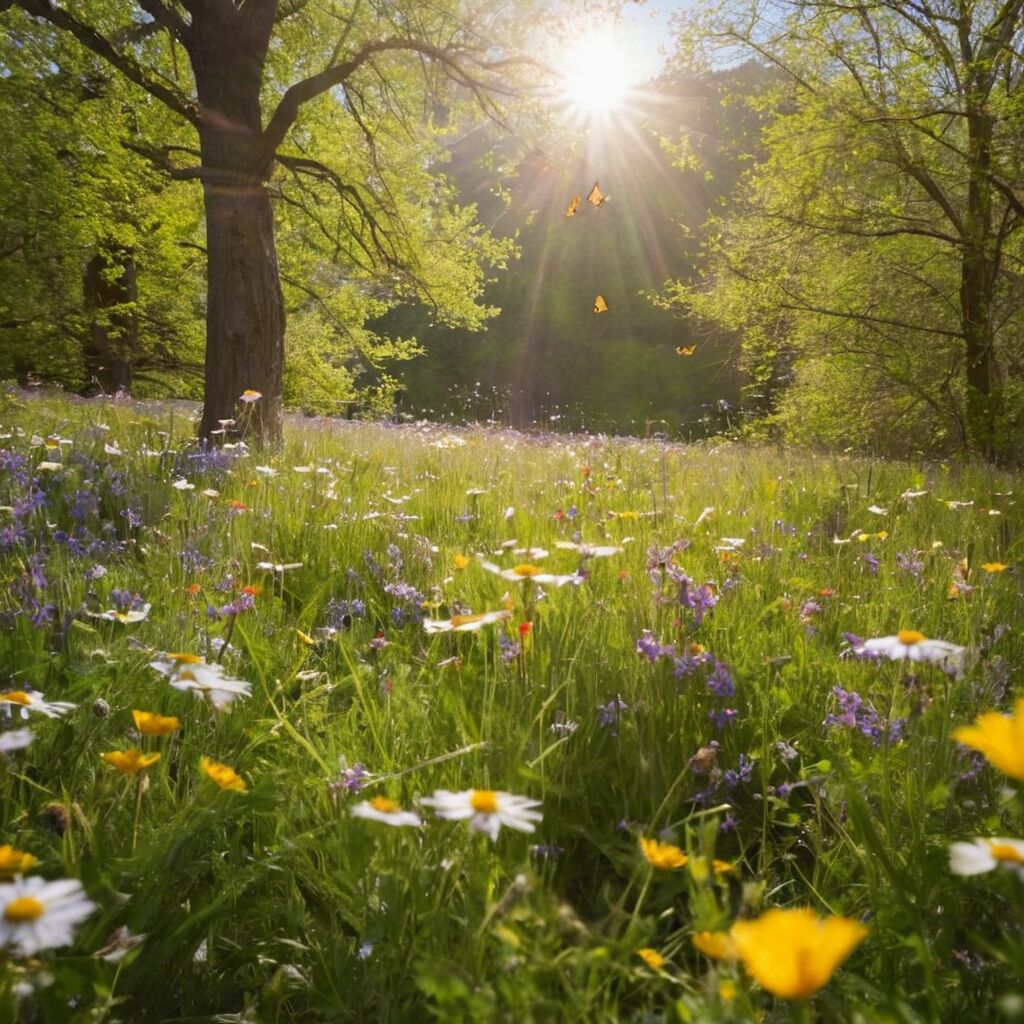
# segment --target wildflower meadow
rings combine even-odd
[[[434,425],[293,420],[282,451],[250,451],[226,423],[220,447],[199,446],[188,409],[6,394],[0,409],[0,789],[0,1019],[33,1022],[539,1021],[898,1022],[1013,1020],[1024,1016],[1024,704],[1015,703],[1022,660],[1020,474],[953,463],[894,463],[736,444],[543,435]]]

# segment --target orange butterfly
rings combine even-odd
[[[598,294],[596,297],[593,308],[593,313],[602,313],[608,311],[607,303],[602,295]]]
[[[572,199],[566,211],[565,217],[573,217],[576,213],[580,204],[580,196],[576,195]]]
[[[676,354],[683,356],[692,356],[696,350],[697,345],[693,345],[689,346],[680,346],[676,348]]]
[[[587,201],[595,207],[599,207],[605,203],[609,197],[601,192],[598,181],[595,182],[587,197]]]

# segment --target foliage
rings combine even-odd
[[[760,8],[740,3],[707,10],[683,31],[690,60],[710,59],[707,51],[750,52],[775,70],[754,102],[768,120],[763,134],[764,158],[747,174],[727,211],[713,222],[701,282],[679,282],[667,295],[697,316],[742,332],[754,387],[779,397],[791,385],[805,396],[821,378],[844,379],[844,393],[861,388],[863,401],[880,414],[866,442],[895,452],[889,426],[900,421],[912,436],[934,435],[937,451],[971,450],[1008,459],[1018,450],[1019,410],[1005,399],[1004,388],[1020,367],[1022,334],[1021,247],[1024,206],[1012,185],[1024,172],[1020,125],[1022,4],[950,4],[937,8],[897,2],[849,6],[796,2]],[[801,426],[833,435],[845,429],[829,416]],[[795,391],[784,403],[795,408]]]
[[[957,879],[948,868],[951,840],[1022,833],[1021,797],[950,738],[952,728],[1011,704],[1021,657],[1019,476],[981,468],[820,458],[762,447],[662,443],[308,421],[279,455],[255,457],[233,439],[219,451],[195,446],[189,410],[9,397],[2,411],[0,653],[12,687],[78,705],[62,717],[21,719],[8,698],[5,728],[31,726],[34,743],[0,759],[2,840],[41,859],[38,873],[81,878],[97,909],[69,948],[0,963],[4,1016],[25,1021],[608,1020],[895,1022],[962,1020],[1012,1010],[1021,979],[1020,885],[1013,870]],[[804,905],[868,922],[869,936],[807,1008],[768,997],[732,963],[705,959],[690,940],[771,907]],[[357,801],[383,795],[409,808],[436,788],[505,790],[542,800],[543,821],[532,837],[504,828],[494,843],[455,820],[401,829],[351,816]],[[854,658],[844,632],[880,637],[908,627],[967,647],[963,675],[948,675],[936,664]],[[160,650],[201,655],[252,689],[220,714],[149,667]],[[496,553],[511,539],[552,550],[542,567],[582,578],[559,588],[500,580],[472,556],[516,566],[537,553]],[[510,618],[474,632],[427,634],[421,620],[509,607]],[[120,776],[100,754],[137,746],[163,754],[144,776]],[[683,868],[654,869],[639,849],[641,836],[675,844],[691,858]],[[249,788],[223,792],[198,769],[203,755],[236,769]],[[180,717],[177,733],[138,737],[133,708]],[[119,926],[146,937],[115,962],[93,956]],[[624,549],[590,560],[555,544],[576,539]],[[104,621],[102,611],[151,604],[141,622]],[[711,856],[733,867],[712,873]]]

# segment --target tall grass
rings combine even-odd
[[[32,725],[33,745],[1,758],[3,841],[40,858],[39,874],[80,878],[97,908],[67,948],[4,961],[3,1014],[26,1021],[961,1021],[1020,1014],[1022,892],[1012,871],[964,879],[950,874],[947,847],[954,839],[1021,833],[1020,803],[1003,778],[950,740],[952,727],[1011,703],[1022,661],[1019,478],[975,466],[874,463],[764,448],[347,423],[293,423],[283,454],[197,450],[186,415],[127,405],[8,399],[1,413],[0,646],[7,687],[78,704],[67,716],[21,722],[16,704],[4,704],[9,728]],[[870,935],[810,1005],[773,999],[731,962],[707,960],[690,939],[772,906],[802,906],[866,921]],[[504,828],[496,840],[427,813],[422,828],[395,828],[350,816],[355,802],[382,795],[408,808],[437,789],[522,793],[544,802],[535,835]],[[149,667],[159,652],[194,652],[251,684],[253,695],[218,713]],[[855,659],[844,633],[877,638],[903,628],[966,646],[965,672],[953,677],[937,665]],[[504,580],[480,566],[479,553],[504,568],[533,560],[502,548],[508,541],[551,550],[541,569],[586,578],[559,588]],[[427,635],[422,620],[508,608],[508,620],[473,632]],[[686,869],[655,871],[640,854],[639,837],[662,837],[691,854]],[[163,754],[143,775],[121,776],[100,754],[136,746]],[[179,716],[182,728],[165,738],[135,736],[132,708]],[[248,789],[222,792],[198,768],[203,755],[236,768]],[[133,594],[153,606],[146,620],[129,624],[95,617]],[[120,926],[145,938],[117,960],[95,955]],[[617,556],[585,560],[555,544],[574,539],[624,548]],[[863,700],[856,728],[844,726],[837,687]],[[667,963],[653,970],[636,952],[655,948]],[[731,871],[707,871],[710,856],[731,863]],[[693,582],[681,602],[678,570]]]

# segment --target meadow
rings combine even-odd
[[[528,434],[472,428],[292,420],[283,452],[249,452],[226,424],[222,447],[198,448],[187,410],[6,394],[0,402],[0,790],[2,794],[0,1019],[31,1022],[600,1021],[926,1022],[1024,1017],[1023,712],[1013,717],[1022,659],[1020,475],[964,464],[884,462],[764,446]]]

